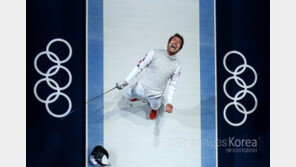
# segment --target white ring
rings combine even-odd
[[[54,80],[50,78],[46,79],[47,78],[43,78],[39,80],[38,80],[34,86],[34,91],[33,89],[34,94],[37,99],[38,100],[43,103],[46,103],[46,100],[44,100],[38,96],[37,89],[38,86],[41,82],[49,80],[49,81],[54,83],[54,85],[59,89],[56,89],[58,93],[59,93],[60,91],[58,83]],[[53,102],[56,101],[59,96],[59,94],[56,94],[58,95],[53,99],[50,101],[48,102],[51,103]]]
[[[254,68],[249,65],[241,65],[239,66],[235,69],[235,73],[234,76],[237,76],[237,72],[239,68],[240,69],[242,66],[245,68],[247,68],[251,69],[251,70],[254,74],[254,82],[253,80],[252,84],[248,85],[243,85],[247,87],[245,88],[250,88],[254,86],[256,84],[257,80],[257,74]],[[236,81],[237,84],[241,87],[243,87],[240,83]]]
[[[237,102],[235,105],[235,102],[230,102],[232,103],[228,103],[225,107],[223,113],[223,115],[227,123],[233,126],[240,126],[245,123],[245,122],[247,118],[247,113],[245,112],[241,114],[244,114],[244,117],[242,121],[238,123],[234,123],[229,120],[226,113],[227,113],[227,110],[229,106],[234,105],[236,106],[236,104],[238,105],[245,110],[246,110],[244,106],[240,103]]]
[[[257,98],[254,93],[248,90],[245,91],[244,94],[248,93],[249,94],[253,97],[255,103],[253,108],[249,111],[241,111],[241,109],[236,105],[240,99],[237,98],[237,96],[239,96],[243,90],[239,91],[235,96],[235,101],[234,99],[235,106],[238,111],[242,113],[245,112],[246,114],[250,114],[254,112],[256,110],[258,103]]]
[[[56,92],[55,92],[51,94],[47,97],[45,105],[46,105],[46,108],[49,114],[54,117],[59,118],[61,118],[67,116],[70,112],[72,107],[72,103],[69,97],[67,97],[69,96],[61,92],[60,93]],[[66,112],[62,114],[56,114],[51,111],[49,107],[50,102],[50,98],[53,96],[59,96],[59,95],[63,96],[67,99],[69,106],[68,104],[68,108]]]
[[[39,69],[37,63],[38,60],[40,56],[45,55],[50,54],[57,60],[57,64],[59,68],[59,65],[60,67],[60,61],[57,55],[52,52],[48,52],[48,53],[46,51],[42,51],[44,52],[40,52],[35,58],[34,61],[34,65],[35,69],[39,74],[43,76],[47,76],[48,75],[40,70]],[[53,72],[54,73],[47,74],[50,76],[55,75],[58,71],[60,69],[58,68]]]
[[[224,67],[226,70],[227,71],[231,74],[235,75],[239,75],[239,74],[243,73],[246,67],[244,66],[244,68],[240,71],[236,72],[232,71],[227,67],[226,62],[227,57],[232,54],[236,54],[240,56],[243,60],[244,64],[243,65],[247,65],[247,63],[246,59],[243,54],[237,51],[230,51],[224,56],[223,63]]]
[[[69,70],[63,66],[60,66],[60,68],[65,70],[67,73],[69,77],[69,80],[66,85],[62,87],[56,88],[48,81],[50,80],[46,80],[47,84],[53,89],[55,90],[59,89],[62,90],[67,89],[70,85],[72,81],[72,76]],[[47,74],[53,69],[55,68],[59,68],[57,66],[59,65],[55,65],[48,69]],[[48,75],[46,75],[46,78],[49,78]]]
[[[227,89],[226,86],[227,88],[227,83],[232,79],[236,81],[237,80],[241,81],[245,86],[246,84],[243,79],[239,78],[241,77],[232,76],[228,78],[227,78],[224,83],[223,85],[223,89],[225,94],[229,99],[234,100],[235,100],[235,95],[234,97],[230,96],[228,92],[227,93]],[[243,95],[236,100],[238,100],[242,99],[245,95],[246,94],[246,90],[247,90],[246,86],[241,87],[240,85],[241,89],[242,87],[244,91],[245,90]]]
[[[46,49],[46,53],[51,53],[50,52],[49,49],[52,43],[53,44],[55,42],[62,42],[66,44],[69,50],[69,54],[68,54],[67,58],[59,62],[62,64],[66,62],[71,58],[72,54],[72,50],[71,46],[68,42],[63,39],[59,38],[57,38],[52,40],[47,44]],[[47,54],[48,58],[53,62],[57,63],[57,61],[53,59],[52,58],[50,55],[51,54]]]

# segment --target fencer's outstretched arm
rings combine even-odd
[[[168,87],[167,98],[167,100],[168,104],[172,104],[172,102],[176,88],[177,88],[178,80],[180,76],[181,70],[181,66],[178,66],[173,75],[170,79]]]
[[[142,59],[138,62],[137,66],[135,66],[128,76],[125,79],[125,80],[127,83],[131,83],[134,78],[140,74],[143,70],[144,69],[149,65],[152,59],[154,54],[154,50],[149,51],[146,55],[145,55],[143,59]]]
[[[143,70],[144,69],[150,64],[154,54],[154,50],[149,51],[146,55],[145,55],[143,59],[142,59],[138,62],[137,67],[136,65],[133,69],[125,79],[126,80],[116,83],[116,87],[119,89],[122,89],[130,83],[131,83],[134,78],[140,74]]]

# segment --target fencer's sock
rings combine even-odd
[[[137,98],[134,98],[129,100],[132,102],[134,102],[138,100]]]
[[[158,111],[156,110],[151,109],[150,115],[150,119],[152,119],[152,120],[156,118],[158,113]]]

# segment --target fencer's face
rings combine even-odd
[[[169,56],[170,55],[174,55],[178,52],[180,51],[182,43],[182,40],[178,37],[176,36],[172,38],[168,43],[168,48],[167,48]]]

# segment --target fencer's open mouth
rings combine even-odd
[[[172,45],[171,48],[176,49],[176,46],[174,45]]]

